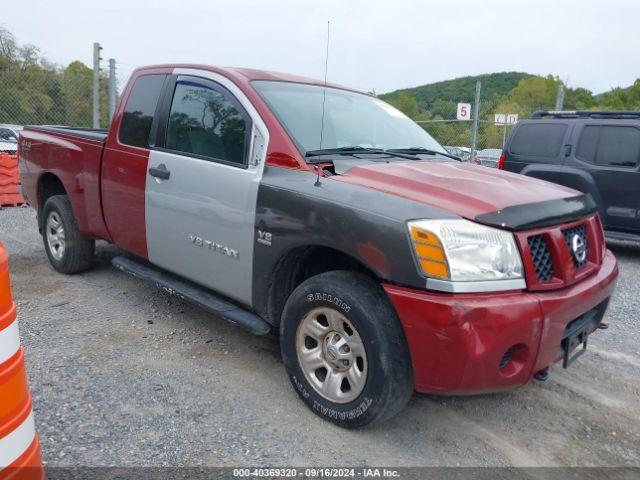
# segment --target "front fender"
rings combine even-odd
[[[301,246],[324,246],[347,255],[373,271],[379,278],[393,283],[420,288],[425,288],[425,279],[418,274],[408,235],[406,220],[420,218],[459,218],[454,214],[417,202],[371,189],[325,178],[316,186],[316,177],[312,172],[273,167],[268,167],[260,185],[256,208],[255,241],[253,268],[253,306],[259,310],[266,304],[271,276],[281,258]]]

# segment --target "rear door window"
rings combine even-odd
[[[119,130],[119,139],[121,143],[138,147],[149,148],[149,137],[157,105],[166,75],[160,74],[138,76],[129,95]]]
[[[596,160],[596,165],[633,168],[637,166],[640,155],[640,129],[629,126],[602,126]]]
[[[509,148],[509,153],[520,156],[535,157],[546,159],[557,157],[560,151],[567,128],[567,124],[549,123],[534,123],[521,125],[517,130]],[[535,158],[530,159],[535,161]]]
[[[576,155],[579,159],[594,164],[596,155],[598,142],[598,138],[600,130],[600,126],[585,126],[583,129],[579,139],[576,151]]]
[[[175,151],[239,166],[246,164],[246,148],[250,126],[249,116],[244,111],[235,98],[222,87],[212,84],[181,80],[176,85],[166,130],[165,148]]]

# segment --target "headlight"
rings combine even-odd
[[[419,268],[426,277],[455,282],[470,282],[523,279],[523,269],[521,259],[512,234],[506,231],[484,226],[464,219],[448,219],[444,220],[416,220],[408,223],[412,243]]]

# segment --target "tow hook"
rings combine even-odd
[[[599,323],[597,328],[600,329],[605,330],[609,328],[609,327],[608,323],[600,322],[602,323]]]
[[[548,379],[549,375],[549,369],[547,368],[544,369],[539,371],[535,374],[534,378],[539,381],[545,381]]]

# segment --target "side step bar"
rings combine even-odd
[[[231,323],[257,335],[265,335],[271,330],[271,326],[262,318],[225,300],[205,289],[182,279],[170,273],[160,270],[153,266],[120,256],[112,258],[112,265],[117,269],[153,284],[171,294],[175,295],[223,318]]]

